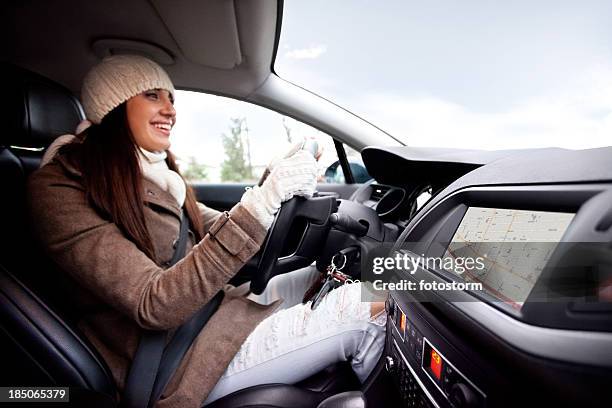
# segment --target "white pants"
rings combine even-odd
[[[309,267],[276,277],[270,280],[265,292],[258,296],[250,294],[249,298],[265,305],[279,298],[284,298],[282,309],[262,321],[248,337],[206,400],[207,404],[235,391],[255,385],[271,383],[296,383],[337,362],[350,360],[352,367],[360,381],[365,381],[380,357],[384,344],[386,315],[382,314],[374,318],[370,317],[370,302],[361,302],[360,283],[345,285],[329,293],[313,312],[310,307],[310,302],[302,306],[301,301],[305,291],[319,275],[315,267]]]

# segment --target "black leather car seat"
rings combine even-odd
[[[83,111],[77,99],[65,88],[36,74],[8,64],[1,64],[0,70],[3,80],[3,118],[4,126],[0,136],[0,168],[5,196],[0,204],[4,223],[8,222],[9,232],[20,235],[10,237],[10,249],[20,250],[25,244],[18,240],[24,238],[26,233],[22,224],[25,218],[26,208],[23,202],[27,177],[39,166],[43,151],[59,135],[72,132],[84,116]]]
[[[117,390],[109,370],[103,360],[75,325],[78,314],[65,300],[63,293],[70,289],[70,283],[44,255],[29,232],[25,195],[27,178],[39,165],[44,151],[58,135],[72,133],[84,115],[79,102],[69,90],[39,75],[8,64],[0,64],[0,71],[9,87],[4,99],[7,129],[0,133],[0,177],[4,193],[0,201],[0,214],[2,218],[2,244],[0,248],[0,359],[3,363],[0,372],[0,386],[70,386],[71,406],[110,407],[117,405]],[[287,407],[316,407],[318,403],[335,393],[356,388],[355,376],[345,364],[323,372],[295,386],[280,384],[261,385],[236,392],[214,402],[214,408],[229,408],[246,406]]]
[[[69,313],[70,305],[62,304],[62,281],[53,264],[46,259],[30,235],[25,197],[27,177],[39,166],[44,150],[59,135],[72,133],[84,115],[79,102],[67,89],[41,76],[8,64],[1,64],[0,69],[6,85],[3,106],[5,129],[0,134],[0,177],[3,189],[3,197],[0,201],[0,213],[2,217],[2,244],[0,248],[0,358],[3,362],[0,377],[0,385],[59,385],[76,387],[86,394],[94,391],[100,394],[102,400],[113,401],[116,393],[115,386],[107,366],[85,339],[73,326],[74,313]],[[72,393],[73,404],[78,404],[79,398]]]

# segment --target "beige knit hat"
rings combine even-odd
[[[83,106],[87,119],[95,124],[99,124],[105,115],[122,103],[134,96],[151,89],[164,89],[169,91],[174,98],[174,87],[166,72],[156,63],[144,57],[135,55],[117,55],[106,58],[88,72],[83,82],[81,94]]]

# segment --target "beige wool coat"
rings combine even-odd
[[[194,342],[155,407],[200,407],[246,338],[261,320],[272,314],[277,305],[263,306],[250,301],[228,289],[227,282],[259,248],[267,232],[245,208],[238,204],[229,212],[229,219],[212,209],[200,205],[205,228],[209,232],[201,242],[195,243],[192,233],[185,257],[174,266],[166,268],[160,266],[171,259],[174,251],[173,242],[178,237],[181,211],[174,198],[148,179],[144,179],[146,224],[151,235],[159,265],[138,249],[135,244],[125,237],[115,224],[101,217],[87,202],[80,173],[60,156],[34,173],[29,182],[29,202],[35,231],[49,255],[80,287],[71,300],[84,315],[79,327],[105,359],[121,392],[143,329],[170,330],[180,325],[205,304],[220,290],[227,290],[223,302]]]

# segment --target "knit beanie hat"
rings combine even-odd
[[[174,87],[166,72],[156,63],[144,57],[135,55],[117,55],[106,58],[88,72],[83,82],[81,95],[83,106],[87,119],[95,124],[99,124],[105,115],[122,103],[134,96],[151,89],[163,89],[169,91],[174,98]]]

